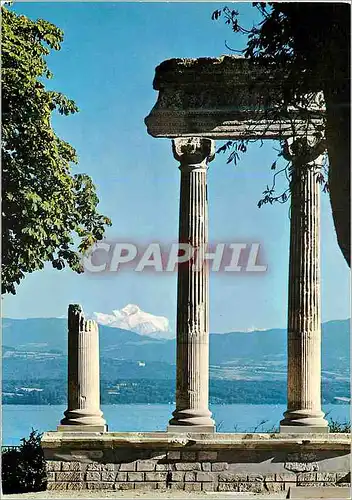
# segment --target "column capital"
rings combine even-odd
[[[307,136],[309,137],[289,138],[285,140],[282,155],[286,160],[290,161],[294,161],[301,164],[306,164],[310,163],[314,161],[326,152],[327,147],[325,139],[321,140],[318,140],[314,137]]]
[[[179,161],[181,165],[180,167],[199,168],[208,169],[208,163],[214,159],[215,155],[215,141],[207,138],[177,138],[172,141],[172,147],[174,158]]]

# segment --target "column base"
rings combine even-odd
[[[106,432],[108,431],[108,427],[105,423],[105,425],[72,425],[66,424],[68,425],[58,425],[57,427],[57,431],[60,432]]]
[[[64,412],[65,417],[60,422],[59,426],[70,427],[79,427],[106,428],[106,421],[103,417],[103,413],[100,409],[92,408],[81,408],[77,409],[69,409]]]
[[[215,427],[215,421],[211,417],[212,414],[209,409],[178,409],[176,408],[172,414],[173,418],[169,422],[169,427],[195,427],[210,428]]]
[[[204,434],[209,433],[215,433],[215,425],[168,425],[167,428],[167,432],[170,433],[200,433]]]
[[[329,431],[328,421],[324,418],[324,414],[322,411],[302,410],[287,410],[284,414],[284,419],[280,423],[280,433],[328,433]]]

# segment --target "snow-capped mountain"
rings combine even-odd
[[[119,310],[113,310],[111,314],[107,314],[98,312],[94,312],[92,316],[97,322],[99,324],[111,327],[120,328],[126,330],[130,330],[141,335],[145,335],[149,337],[171,339],[174,335],[169,330],[169,322],[167,318],[162,316],[158,316],[142,311],[137,305],[129,304]]]

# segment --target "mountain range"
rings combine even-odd
[[[40,378],[65,378],[67,370],[67,320],[63,318],[41,318],[15,319],[5,318],[2,323],[3,329],[2,339],[3,349],[3,379],[25,378],[34,374]],[[265,331],[235,332],[210,335],[210,374],[212,378],[234,380],[286,380],[286,357],[287,335],[285,329],[270,329]],[[100,354],[102,379],[108,379],[112,377],[141,378],[173,378],[175,373],[176,339],[155,338],[128,330],[110,326],[100,325]],[[350,325],[349,320],[328,321],[322,325],[322,380],[349,381]]]
[[[155,338],[172,338],[174,337],[173,333],[169,331],[169,322],[167,318],[163,316],[158,316],[142,311],[139,306],[133,304],[129,304],[119,310],[113,310],[112,314],[108,314],[97,312],[93,312],[92,319],[96,320],[99,325],[101,325],[133,331],[141,335],[146,335]]]

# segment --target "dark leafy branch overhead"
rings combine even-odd
[[[323,168],[317,174],[317,178],[322,182],[324,190],[328,189],[338,244],[348,265],[350,265],[351,250],[350,237],[351,229],[350,194],[351,136],[350,127],[351,119],[350,108],[351,54],[351,4],[344,2],[254,2],[253,6],[261,13],[261,20],[254,28],[246,29],[239,24],[237,11],[228,8],[218,9],[213,13],[213,20],[223,18],[235,33],[244,33],[248,30],[246,47],[240,52],[254,63],[275,66],[284,69],[290,83],[284,90],[282,109],[291,105],[298,106],[303,114],[308,101],[318,94],[323,96],[326,108],[325,121],[320,129],[315,129],[317,142],[325,136],[329,161],[329,169]]]
[[[224,18],[225,24],[230,26],[234,33],[247,35],[247,46],[241,50],[232,49],[226,42],[226,46],[232,51],[252,60],[253,64],[268,65],[274,65],[286,74],[289,85],[284,86],[282,94],[270,95],[270,109],[278,109],[281,113],[267,115],[265,119],[278,121],[283,117],[290,118],[289,109],[293,107],[299,114],[300,119],[306,118],[307,130],[311,123],[309,111],[313,104],[321,108],[324,104],[324,98],[321,91],[323,87],[317,82],[317,78],[310,69],[302,65],[302,59],[296,52],[295,39],[285,7],[281,4],[253,2],[253,6],[260,11],[262,19],[257,25],[249,29],[241,25],[239,19],[239,11],[226,6],[213,12],[212,19],[217,20]],[[271,187],[267,186],[263,193],[263,197],[258,203],[258,207],[275,202],[285,203],[290,198],[290,187],[286,188],[281,194],[276,194],[276,178],[281,173],[290,184],[290,165],[288,161],[285,166],[275,173]],[[243,139],[235,141],[228,141],[216,151],[229,154],[227,162],[237,165],[240,158],[240,154],[246,152],[248,144],[256,141]],[[322,140],[324,136],[325,124],[315,125],[314,135],[317,141]],[[324,192],[328,190],[327,180],[324,175],[326,169],[321,169],[317,174],[318,181],[322,183]],[[292,137],[295,136],[295,120],[291,118]],[[281,151],[285,144],[281,140],[281,149],[278,154],[278,159],[282,156]],[[271,171],[276,169],[276,160],[271,166]],[[316,83],[312,86],[313,78]]]

